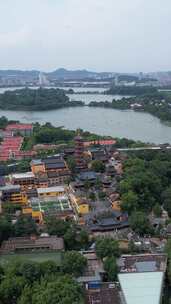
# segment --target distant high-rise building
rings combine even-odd
[[[39,75],[39,85],[41,86],[45,86],[49,84],[49,81],[44,73],[40,72]]]
[[[117,74],[115,77],[115,82],[114,80],[115,86],[118,86],[119,82],[119,78]]]
[[[143,73],[141,71],[139,74],[139,80],[140,82],[143,78]]]

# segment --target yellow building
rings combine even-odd
[[[33,174],[35,175],[41,173],[45,173],[46,171],[44,163],[40,160],[32,160],[31,165],[31,169]]]
[[[120,204],[121,206],[121,201],[113,201],[111,204],[113,210],[117,211],[121,211],[121,207]]]
[[[62,186],[55,186],[55,187],[39,188],[37,190],[38,196],[39,198],[44,197],[54,197],[63,196],[65,193],[65,188]]]
[[[10,200],[11,202],[16,204],[19,203],[23,205],[27,204],[27,195],[23,193],[13,193],[10,198]]]
[[[84,198],[82,198],[73,194],[70,194],[70,196],[73,207],[79,215],[83,215],[88,214],[90,210],[89,209],[89,205],[86,199]]]
[[[27,204],[27,195],[21,191],[21,187],[18,185],[5,185],[7,186],[0,187],[0,197],[2,201],[7,201],[16,204],[20,203],[21,204]]]
[[[32,217],[37,223],[42,224],[43,222],[43,215],[41,211],[34,211],[33,212],[32,207],[27,207],[29,208],[23,208],[22,211],[23,215],[31,215]]]

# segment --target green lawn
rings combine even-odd
[[[4,263],[13,261],[15,259],[28,260],[38,262],[44,262],[50,260],[56,262],[59,266],[61,263],[62,253],[60,252],[35,252],[31,253],[22,253],[8,254],[0,255],[0,264],[4,264]]]

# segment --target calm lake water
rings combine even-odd
[[[35,122],[37,121],[41,123],[50,122],[56,126],[63,126],[70,129],[75,129],[80,128],[102,135],[109,135],[115,137],[124,137],[136,140],[140,140],[145,142],[158,143],[171,143],[171,127],[165,124],[160,122],[160,120],[147,113],[136,112],[129,110],[125,111],[101,108],[79,107],[74,108],[67,108],[43,112],[28,112],[20,111],[16,112],[12,111],[0,111],[0,116],[3,115],[10,119],[20,120],[22,122]],[[94,100],[97,101],[102,101],[106,100],[110,101],[114,98],[120,98],[123,96],[113,96],[94,94],[77,94],[75,95],[71,95],[71,98],[77,100],[82,100],[88,103]]]

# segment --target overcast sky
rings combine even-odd
[[[23,69],[38,69],[48,71],[61,67],[71,69],[80,69],[84,68],[97,71],[135,72],[144,71],[171,70],[171,0],[0,0],[0,69],[14,68]]]

